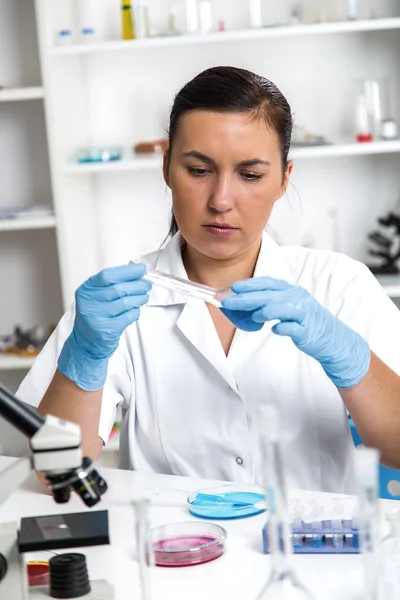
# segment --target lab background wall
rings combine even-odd
[[[366,77],[390,77],[392,116],[400,121],[400,30],[292,36],[163,47],[141,47],[132,51],[109,51],[59,56],[53,52],[54,33],[58,28],[77,28],[77,3],[73,0],[36,0],[37,19],[32,0],[0,0],[0,84],[19,86],[44,85],[45,100],[0,104],[0,207],[54,202],[57,224],[50,230],[0,231],[0,335],[9,333],[16,322],[25,327],[56,322],[73,299],[73,292],[86,276],[103,267],[124,263],[160,246],[167,233],[171,201],[159,167],[77,174],[67,170],[78,147],[90,144],[119,144],[129,150],[136,142],[164,137],[173,96],[186,81],[205,68],[222,64],[248,68],[273,80],[286,95],[293,108],[296,124],[336,142],[354,142],[354,79]],[[396,204],[400,187],[399,153],[376,155],[297,159],[288,193],[276,206],[270,223],[283,243],[303,244],[340,251],[362,261],[368,261],[367,233],[376,227],[376,219]],[[86,6],[102,39],[120,39],[120,0],[87,0]],[[215,29],[222,18],[228,30],[249,28],[248,4],[247,0],[212,0]],[[178,21],[183,18],[184,1],[148,0],[152,30],[166,30],[170,6],[178,7]],[[287,20],[292,0],[264,0],[264,22],[276,25]],[[374,6],[379,17],[400,16],[400,8],[396,0],[365,0],[359,3],[367,17]],[[325,1],[325,13],[328,19],[344,18],[345,2]],[[24,372],[3,370],[0,378],[14,390]],[[315,14],[315,2],[308,0],[310,15]]]

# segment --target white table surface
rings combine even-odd
[[[206,481],[158,475],[147,475],[126,471],[102,468],[101,473],[108,483],[109,489],[95,509],[109,509],[109,517],[111,545],[77,549],[86,554],[90,579],[106,579],[115,586],[115,600],[140,600],[137,565],[135,558],[134,527],[134,515],[128,500],[152,494],[151,525],[155,526],[169,523],[196,520],[187,513],[185,495],[178,492],[164,492],[154,496],[152,485],[164,488],[193,491],[211,483]],[[254,600],[267,579],[269,571],[269,558],[261,553],[261,530],[265,522],[265,515],[261,515],[247,519],[219,522],[228,532],[227,549],[225,555],[210,563],[200,566],[181,568],[153,568],[153,595],[156,600]],[[363,577],[360,557],[353,555],[330,555],[326,556],[296,555],[293,560],[298,576],[314,595],[316,600],[363,600]],[[67,505],[57,505],[42,489],[34,474],[22,488],[13,493],[0,508],[0,522],[19,521],[20,517],[83,511],[87,510],[79,498],[73,497]],[[314,497],[323,503],[330,495],[298,491],[295,496],[306,498]],[[0,471],[14,459],[0,457]],[[396,503],[388,500],[386,507]]]

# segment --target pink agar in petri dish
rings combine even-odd
[[[191,566],[203,564],[219,558],[225,552],[226,536],[226,531],[219,526],[208,523],[194,523],[188,522],[168,525],[152,530],[152,542],[154,553],[154,561],[157,566],[170,567],[178,567]]]

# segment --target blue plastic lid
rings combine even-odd
[[[266,489],[260,486],[249,484],[229,484],[212,488],[205,488],[191,494],[188,498],[188,502],[189,506],[188,511],[191,515],[202,518],[224,520],[245,518],[261,514],[267,509],[263,506],[255,506],[259,503],[265,503],[266,499]],[[224,498],[231,503],[224,504],[205,497],[214,495],[216,498]],[[250,506],[239,507],[241,503],[247,504]]]
[[[83,28],[82,31],[83,34],[92,34],[94,33],[94,29],[92,28]]]
[[[72,33],[72,31],[68,29],[63,29],[59,31],[59,35],[61,36],[65,36],[73,34]]]

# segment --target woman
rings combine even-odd
[[[259,408],[271,400],[279,406],[282,417],[286,460],[290,485],[300,488],[339,492],[352,491],[350,461],[352,445],[346,409],[350,412],[365,443],[379,448],[385,463],[400,467],[400,336],[400,314],[365,266],[342,255],[293,247],[279,247],[264,230],[275,202],[285,193],[293,165],[288,159],[293,125],[289,104],[273,83],[245,70],[219,66],[199,74],[178,93],[171,112],[168,152],[164,156],[164,176],[173,198],[172,238],[164,249],[143,257],[138,264],[107,269],[85,282],[76,292],[76,304],[64,317],[20,388],[18,397],[38,407],[40,414],[49,413],[81,424],[84,453],[97,460],[103,443],[108,440],[118,404],[123,408],[120,461],[122,468],[246,482],[260,479],[255,467],[254,434]],[[235,294],[224,300],[222,310],[150,284],[145,277],[147,266],[218,288],[231,286]]]

